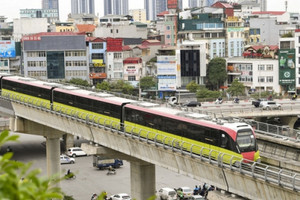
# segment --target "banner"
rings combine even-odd
[[[0,40],[0,56],[1,58],[5,58],[16,57],[15,46],[15,41],[6,41],[2,40],[1,42]]]
[[[278,60],[279,64],[279,84],[283,86],[283,85],[286,86],[289,91],[294,90],[295,90],[295,49],[280,49],[279,52],[279,56]]]

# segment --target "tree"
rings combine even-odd
[[[88,81],[78,78],[72,78],[69,82],[69,83],[77,85],[85,86],[85,87],[89,86],[89,85]]]
[[[199,85],[194,81],[190,81],[192,82],[188,83],[186,87],[188,91],[189,90],[191,92],[196,93],[198,89],[199,90],[200,89],[200,85]]]
[[[100,83],[97,83],[96,88],[99,89],[107,91],[110,91],[111,89],[110,84],[106,81],[104,81]]]
[[[13,154],[12,152],[8,152],[1,156],[0,157],[0,199],[28,200],[33,200],[37,199],[42,200],[59,199],[63,199],[63,194],[60,188],[52,186],[56,183],[61,179],[53,177],[50,179],[37,177],[40,173],[40,169],[37,169],[30,171],[31,163],[26,164],[18,161],[11,160]],[[9,136],[9,131],[3,131],[0,135],[0,148],[5,143],[11,141],[16,141],[18,138],[18,136]]]
[[[142,90],[150,89],[151,88],[156,86],[156,81],[154,77],[150,76],[147,76],[140,79],[140,86]]]
[[[200,85],[200,88],[196,93],[197,98],[217,98],[221,96],[223,94],[219,91],[213,91],[206,89],[208,88],[202,87]]]
[[[231,85],[229,89],[226,91],[233,96],[243,95],[245,92],[245,85],[244,87],[243,83],[239,82],[238,79],[234,79],[234,80]]]
[[[222,84],[227,80],[226,61],[224,58],[213,58],[209,63],[208,65],[207,72],[208,83],[212,86],[213,89],[219,89]]]

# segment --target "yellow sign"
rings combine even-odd
[[[94,59],[93,61],[92,59],[93,66],[96,67],[105,67],[105,63],[103,63],[103,59]]]

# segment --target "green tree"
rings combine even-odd
[[[77,85],[85,86],[85,87],[89,86],[89,85],[88,81],[78,78],[72,78],[69,82],[69,83]]]
[[[209,63],[207,69],[207,74],[208,84],[214,89],[219,89],[222,84],[227,80],[226,61],[224,58],[213,58]]]
[[[200,85],[198,85],[195,81],[191,81],[191,82],[187,84],[186,89],[190,91],[191,92],[196,93],[198,89],[199,90],[200,89]]]
[[[200,88],[196,93],[197,98],[201,99],[202,98],[217,98],[221,96],[223,94],[219,91],[212,91],[204,87],[199,86],[201,87]]]
[[[147,76],[140,79],[140,86],[142,90],[150,89],[151,88],[156,86],[156,81],[154,77],[150,76]]]
[[[245,85],[244,87],[243,83],[239,82],[238,79],[234,79],[234,80],[231,85],[229,89],[226,91],[233,96],[236,96],[245,94]]]
[[[101,90],[110,91],[111,90],[111,86],[110,85],[107,81],[104,81],[100,83],[97,83],[96,88]]]
[[[27,162],[27,164],[17,161],[11,160],[13,153],[9,152],[1,156],[0,157],[0,199],[29,200],[35,200],[37,199],[42,200],[59,199],[63,199],[63,194],[60,188],[52,186],[56,183],[61,180],[54,177],[50,179],[37,177],[40,173],[40,169],[36,169],[31,171],[28,171],[32,164]],[[9,136],[9,131],[3,131],[0,135],[0,147],[2,147],[4,143],[11,141],[16,141],[18,138],[18,136]]]

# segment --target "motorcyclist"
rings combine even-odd
[[[239,98],[237,96],[234,100],[234,103],[239,103]]]
[[[96,200],[98,196],[95,192],[94,194],[92,194],[91,200]]]
[[[292,96],[292,100],[295,100],[297,98],[297,94],[295,94]]]
[[[221,104],[222,102],[222,97],[218,97],[216,101],[216,104]]]

